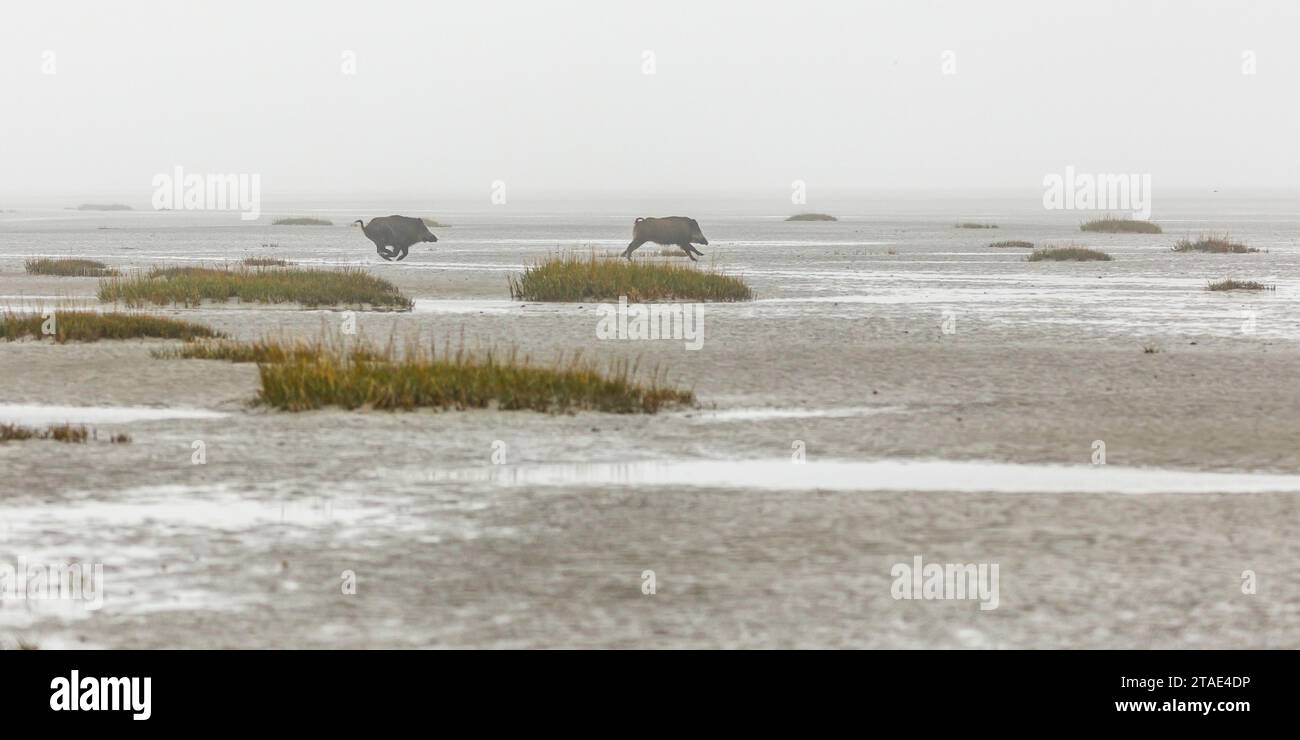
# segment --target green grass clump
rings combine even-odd
[[[265,270],[242,268],[233,270],[201,267],[155,268],[147,273],[126,278],[114,278],[101,281],[97,297],[104,302],[122,301],[129,306],[181,304],[194,307],[205,300],[224,301],[234,298],[244,302],[277,303],[297,303],[307,306],[365,305],[409,311],[413,303],[391,283],[361,270],[333,270],[290,268],[279,270]]]
[[[1156,234],[1163,233],[1161,227],[1153,222],[1144,220],[1121,219],[1108,216],[1103,218],[1085,222],[1080,225],[1081,231],[1107,233],[1133,233]]]
[[[784,219],[788,222],[811,221],[839,221],[836,217],[828,214],[820,213],[800,213]]]
[[[279,226],[333,226],[332,222],[325,219],[306,217],[292,217],[290,218],[283,218],[274,220],[272,225]]]
[[[123,313],[101,313],[90,311],[56,311],[51,314],[54,332],[51,336],[43,333],[48,321],[42,313],[21,313],[6,311],[0,315],[0,339],[13,341],[25,337],[42,338],[50,337],[57,343],[144,338],[179,339],[188,340],[221,336],[219,332],[201,324],[150,315]]]
[[[993,224],[970,222],[962,222],[955,225],[956,228],[965,229],[997,229],[999,225]]]
[[[291,262],[280,258],[262,257],[247,257],[242,260],[242,265],[250,267],[282,267],[291,266]]]
[[[988,246],[994,248],[1027,248],[1031,249],[1035,246],[1033,242],[1020,240],[1008,240],[990,243]]]
[[[1042,261],[1111,261],[1112,257],[1104,252],[1084,247],[1071,246],[1063,247],[1036,249],[1026,258],[1030,262]]]
[[[318,357],[326,352],[345,353],[351,358],[378,361],[383,360],[388,354],[359,343],[348,349],[339,343],[327,346],[319,340],[265,338],[252,341],[241,341],[222,339],[188,342],[178,347],[153,351],[154,357],[161,359],[198,359],[227,361],[237,363],[280,363],[292,360],[308,360]]]
[[[27,274],[85,277],[100,277],[118,275],[117,271],[107,267],[104,263],[92,260],[68,258],[38,258],[26,260],[24,264]]]
[[[526,269],[522,275],[509,277],[511,296],[515,300],[573,302],[600,300],[614,301],[625,295],[629,302],[674,301],[747,301],[753,298],[752,290],[741,278],[698,269],[692,266],[643,261],[632,261],[599,257],[593,254],[586,258],[575,255],[560,255],[549,257]]]
[[[694,404],[694,393],[661,386],[658,374],[647,383],[638,379],[636,369],[626,363],[614,364],[607,373],[578,357],[549,366],[536,365],[512,351],[504,354],[427,349],[413,343],[400,352],[392,343],[381,349],[359,342],[350,347],[321,340],[314,343],[290,342],[278,347],[276,340],[266,340],[244,352],[225,351],[226,358],[257,357],[261,385],[257,403],[285,411],[302,411],[331,407],[346,409],[412,410],[418,408],[528,410],[548,412],[591,410],[614,413],[654,413],[665,407]]]
[[[0,443],[11,441],[22,441],[32,439],[50,440],[66,443],[85,443],[89,437],[89,431],[83,426],[74,426],[67,424],[50,425],[44,429],[36,429],[9,424],[0,424]]]
[[[1260,251],[1255,248],[1250,248],[1243,244],[1231,241],[1227,236],[1202,236],[1194,241],[1189,239],[1180,240],[1172,249],[1176,252],[1232,253],[1253,253]]]
[[[1225,279],[1218,281],[1210,282],[1206,289],[1210,291],[1233,291],[1237,290],[1260,291],[1275,290],[1276,286],[1262,283],[1255,281],[1240,281],[1233,279]]]

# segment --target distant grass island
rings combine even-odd
[[[1210,291],[1235,291],[1239,290],[1254,291],[1275,291],[1277,286],[1256,281],[1244,281],[1232,279],[1226,279],[1224,280],[1210,282],[1206,289]]]
[[[77,206],[75,210],[82,211],[132,211],[133,208],[124,204],[100,204],[88,203]]]
[[[1195,240],[1187,239],[1181,240],[1171,249],[1176,252],[1196,252],[1225,254],[1230,253],[1256,253],[1260,250],[1232,240],[1227,236],[1207,236],[1203,235]]]
[[[1080,230],[1086,232],[1109,233],[1132,233],[1155,234],[1163,233],[1161,227],[1151,221],[1115,218],[1107,216],[1103,218],[1081,223]]]
[[[1079,246],[1058,247],[1035,249],[1026,259],[1031,262],[1046,261],[1110,261],[1114,259],[1108,254],[1101,251]]]
[[[813,221],[827,221],[834,222],[839,220],[835,216],[823,213],[800,213],[784,219],[788,222]]]
[[[292,217],[290,218],[283,218],[274,220],[272,225],[279,226],[332,226],[333,224],[331,220],[305,217]]]

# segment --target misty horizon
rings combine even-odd
[[[1289,125],[1296,111],[1289,78],[1300,62],[1286,22],[1299,11],[1281,2],[1241,9],[1161,3],[1065,5],[1049,16],[1027,1],[984,12],[960,4],[851,6],[817,3],[792,9],[747,6],[742,14],[670,2],[647,13],[578,2],[551,12],[518,3],[505,8],[312,5],[309,27],[294,8],[236,4],[219,10],[153,3],[111,8],[80,2],[75,16],[32,5],[13,9],[0,35],[0,77],[9,105],[0,127],[0,201],[78,196],[147,202],[154,175],[180,165],[193,172],[259,174],[267,202],[305,197],[485,199],[493,182],[506,183],[513,200],[706,194],[721,198],[788,198],[792,181],[806,182],[809,203],[875,192],[1037,193],[1044,176],[1071,166],[1084,171],[1150,174],[1159,192],[1293,192],[1300,161]]]

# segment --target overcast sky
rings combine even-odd
[[[1300,2],[969,2],[788,2],[371,2],[165,2],[5,2],[0,20],[0,197],[97,193],[147,204],[153,176],[179,165],[192,172],[259,173],[265,198],[312,195],[488,198],[492,181],[504,181],[513,197],[622,193],[789,194],[792,180],[805,180],[810,195],[879,190],[1040,191],[1043,176],[1072,165],[1080,171],[1151,173],[1155,189],[1294,188],[1300,166]],[[355,74],[346,74],[347,50],[355,53]]]

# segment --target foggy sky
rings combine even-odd
[[[151,177],[179,165],[192,172],[259,173],[265,198],[312,195],[484,198],[499,179],[514,200],[544,196],[696,192],[718,195],[770,194],[787,200],[794,179],[807,182],[810,204],[821,194],[901,190],[1040,192],[1043,176],[1072,165],[1080,171],[1151,173],[1155,189],[1292,189],[1300,168],[1300,2],[662,2],[179,2],[6,2],[0,20],[0,198],[101,195],[148,207]],[[355,52],[356,75],[342,74],[344,51]],[[1256,75],[1242,74],[1244,51],[1255,53]],[[952,51],[956,74],[942,74],[943,52]],[[646,51],[653,52],[655,75],[643,74]],[[44,72],[45,52],[54,52],[54,75]]]

